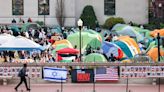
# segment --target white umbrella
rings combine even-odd
[[[43,46],[40,45],[31,40],[24,37],[18,36],[20,37],[15,37],[15,38],[10,40],[5,43],[0,45],[0,50],[44,50]]]

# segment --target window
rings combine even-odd
[[[115,0],[104,0],[104,14],[107,15],[115,15]]]
[[[24,10],[23,0],[12,0],[12,15],[23,15],[24,13],[23,9]]]
[[[49,15],[49,0],[38,0],[38,15]]]

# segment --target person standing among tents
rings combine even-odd
[[[22,83],[23,82],[24,82],[26,87],[27,91],[30,91],[29,87],[27,85],[26,76],[27,76],[26,72],[27,66],[27,64],[24,64],[22,69],[19,71],[18,76],[19,78],[20,76],[20,82],[15,88],[16,92],[18,88]]]

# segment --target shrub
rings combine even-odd
[[[116,17],[111,17],[109,18],[105,21],[105,22],[103,26],[106,28],[107,28],[111,29],[115,24],[119,23],[124,24],[125,23],[123,18],[118,17],[114,18]]]
[[[93,29],[96,27],[96,23],[95,23],[97,20],[97,18],[94,11],[93,7],[90,5],[86,5],[88,6],[85,6],[82,13],[80,17],[82,19],[83,23],[83,25],[89,27]]]

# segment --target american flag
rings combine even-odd
[[[118,79],[118,71],[117,67],[112,67],[108,68],[104,67],[98,67],[100,68],[96,68],[95,73],[95,80],[97,81],[101,81],[110,80],[108,81],[113,80],[117,81]]]

